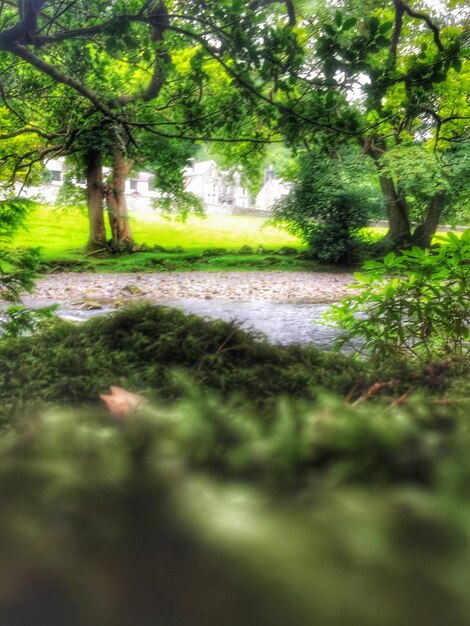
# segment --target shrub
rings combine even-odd
[[[359,232],[368,222],[372,209],[378,202],[368,187],[362,187],[355,181],[344,175],[342,164],[312,155],[305,155],[301,161],[298,180],[289,194],[276,203],[272,223],[283,228],[307,244],[313,257],[321,261],[331,263],[350,263],[356,256],[361,237]]]
[[[380,406],[345,407],[342,401],[323,398],[318,404],[282,404],[263,425],[255,408],[240,410],[207,394],[192,394],[181,404],[170,407],[150,406],[118,423],[93,411],[54,410],[40,416],[27,414],[0,439],[0,492],[3,510],[0,521],[0,621],[3,626],[30,624],[54,626],[116,626],[168,624],[196,626],[309,626],[316,623],[325,626],[420,626],[437,625],[466,626],[470,609],[467,572],[470,555],[469,491],[470,483],[470,439],[464,412],[448,406],[428,408],[423,402],[411,407],[397,407],[389,411]]]
[[[453,232],[441,239],[441,245],[436,248],[423,250],[415,247],[400,254],[390,253],[381,261],[369,261],[364,265],[365,272],[355,274],[360,292],[357,296],[348,298],[332,308],[327,318],[340,326],[343,330],[337,341],[338,346],[355,339],[362,343],[362,348],[375,358],[383,360],[391,357],[412,358],[422,362],[457,356],[469,356],[470,345],[470,230],[466,230],[459,239]]]
[[[49,317],[52,313],[53,308],[49,307],[36,310],[28,309],[21,304],[21,296],[24,291],[32,292],[34,288],[34,282],[38,272],[40,262],[38,250],[11,250],[2,248],[3,245],[10,242],[14,234],[22,224],[32,204],[30,201],[9,199],[0,201],[0,299],[12,305],[4,309],[0,316],[0,326],[5,336],[16,336],[26,331],[30,331],[36,328],[38,323]]]
[[[95,318],[83,324],[73,324],[58,320],[54,321],[51,328],[30,337],[22,337],[0,342],[0,413],[5,415],[26,403],[59,402],[74,404],[96,401],[100,392],[115,384],[170,399],[180,394],[181,388],[174,375],[176,369],[187,373],[204,389],[213,389],[225,396],[238,393],[262,403],[277,394],[314,398],[316,387],[324,387],[341,392],[346,390],[358,371],[350,358],[327,353],[312,347],[288,346],[272,346],[259,335],[241,331],[236,325],[220,321],[206,321],[194,315],[186,315],[178,310],[161,307],[141,306],[122,310],[110,316]]]

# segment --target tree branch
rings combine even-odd
[[[393,4],[395,5],[395,21],[394,28],[390,50],[396,63],[397,49],[402,28],[403,15],[407,13],[410,17],[424,21],[433,34],[435,45],[441,53],[445,50],[440,39],[439,29],[427,14],[413,10],[404,0],[393,0]]]
[[[96,109],[102,113],[107,117],[120,121],[118,117],[109,106],[105,105],[97,94],[78,81],[60,71],[55,67],[35,55],[26,48],[17,43],[11,47],[11,52],[33,66],[41,72],[51,77],[57,82],[71,87],[92,102]]]
[[[24,134],[32,133],[42,137],[46,139],[53,139],[61,136],[61,133],[49,133],[37,127],[29,126],[6,133],[0,133],[0,141],[14,138],[20,136]]]
[[[163,48],[164,35],[170,24],[170,19],[165,2],[161,0],[159,4],[150,12],[147,18],[151,28],[151,39],[155,47],[153,72],[149,83],[147,87],[143,92],[119,98],[120,104],[125,105],[137,100],[141,100],[147,102],[157,98],[166,81],[166,75],[165,66],[171,63],[171,55],[165,50],[156,45],[158,41]]]
[[[12,47],[18,42],[25,43],[35,43],[35,39],[37,35],[37,31],[38,15],[43,6],[46,4],[46,0],[20,0],[19,4],[20,16],[20,20],[12,27],[0,32],[0,50],[11,51]]]

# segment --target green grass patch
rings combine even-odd
[[[88,230],[87,216],[81,211],[39,205],[30,214],[24,226],[15,237],[13,245],[21,248],[40,247],[43,271],[90,271],[105,272],[168,271],[279,270],[311,270],[320,267],[317,263],[305,257],[306,247],[296,238],[281,230],[266,224],[264,217],[235,215],[210,215],[205,218],[190,216],[186,222],[174,220],[169,221],[154,213],[132,213],[130,218],[135,239],[138,244],[143,245],[142,251],[129,255],[117,255],[106,253],[86,255],[84,251]],[[376,242],[387,232],[385,227],[371,226],[363,230],[365,241]],[[298,254],[282,254],[284,249],[296,249]]]
[[[361,234],[364,235],[365,239],[372,242],[376,242],[386,235],[388,228],[383,226],[375,226],[372,225],[365,228],[361,229]],[[446,236],[449,231],[449,229],[437,231],[435,236],[433,239],[433,243],[439,243],[438,237]],[[464,229],[453,231],[459,238]]]
[[[185,251],[168,253],[147,251],[121,255],[111,255],[107,253],[93,258],[81,259],[54,259],[42,262],[42,268],[46,271],[55,271],[59,270],[70,271],[136,272],[206,271],[211,272],[233,270],[253,271],[260,270],[309,270],[318,267],[317,263],[298,254],[293,255],[276,252],[252,254],[230,253],[214,253],[210,249],[200,253],[189,252]]]
[[[253,216],[210,215],[205,218],[189,217],[185,223],[175,220],[169,221],[153,213],[133,214],[130,218],[135,239],[138,244],[145,244],[146,251],[125,257],[116,255],[84,255],[83,247],[87,239],[87,217],[79,210],[67,211],[45,206],[38,206],[30,215],[25,224],[25,228],[20,230],[14,240],[13,245],[19,247],[40,247],[45,267],[58,267],[65,270],[130,271],[141,270],[154,271],[198,269],[210,270],[255,268],[289,268],[308,267],[309,263],[301,263],[288,254],[277,258],[278,251],[286,247],[294,247],[300,251],[304,250],[297,239],[280,230],[265,224],[265,218]],[[248,245],[253,251],[244,257],[238,252]],[[210,257],[203,252],[219,248],[219,253]],[[151,251],[156,245],[164,250]]]

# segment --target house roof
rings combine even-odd
[[[215,161],[211,160],[206,160],[208,161],[204,161],[198,162],[194,161],[190,164],[187,165],[184,169],[184,174],[186,177],[195,176],[200,176],[206,174],[210,169],[210,168],[216,166]]]
[[[151,173],[147,172],[138,172],[135,177],[138,180],[144,182],[148,182],[154,179],[155,175]]]

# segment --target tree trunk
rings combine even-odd
[[[115,147],[113,153],[112,173],[108,185],[106,197],[108,215],[112,236],[111,247],[117,251],[130,251],[135,245],[132,234],[128,216],[128,212],[125,194],[125,182],[126,178],[133,166],[133,161],[126,163],[123,155],[119,148]]]
[[[383,174],[379,174],[379,180],[383,194],[385,198],[387,215],[389,224],[389,228],[387,236],[398,242],[405,242],[410,240],[411,236],[411,230],[406,200],[399,196],[394,182],[392,178]],[[380,172],[380,163],[378,166]]]
[[[430,201],[427,213],[423,223],[417,226],[413,234],[412,240],[414,244],[424,248],[430,247],[432,239],[438,227],[445,200],[445,192],[442,190],[436,193]]]
[[[389,224],[389,228],[387,237],[397,244],[409,242],[411,238],[411,228],[406,200],[400,193],[394,181],[390,175],[384,171],[381,159],[386,152],[386,145],[383,139],[376,137],[371,137],[367,139],[360,138],[359,143],[363,150],[363,154],[369,155],[374,161],[378,173],[381,189],[385,199],[387,216]]]
[[[104,219],[104,193],[101,152],[91,149],[85,154],[86,164],[87,204],[88,208],[89,228],[89,236],[87,248],[92,250],[107,247],[105,226]]]

